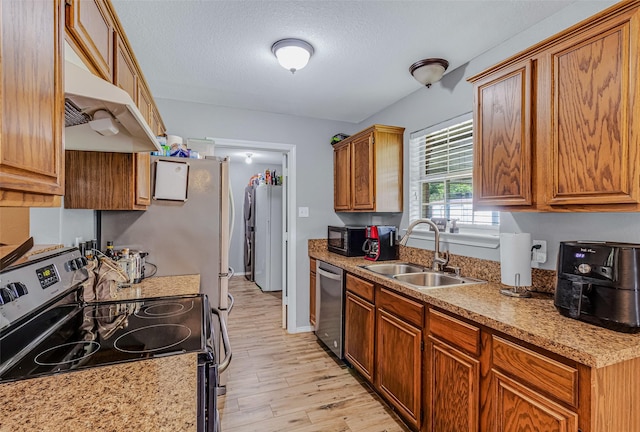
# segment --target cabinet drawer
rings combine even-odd
[[[422,329],[423,327],[425,306],[418,302],[407,298],[387,289],[380,287],[376,300],[376,305],[379,309],[383,309]]]
[[[374,301],[374,284],[368,281],[361,279],[350,274],[346,274],[346,289],[351,292],[373,303]]]
[[[429,309],[429,332],[434,336],[467,352],[476,356],[480,355],[480,329],[457,319],[435,310]]]
[[[578,372],[576,368],[564,364],[540,354],[517,345],[499,337],[493,336],[493,366],[547,393],[572,406],[577,407]]]

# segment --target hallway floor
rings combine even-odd
[[[231,281],[229,289],[236,301],[229,319],[229,330],[233,356],[228,372],[227,394],[219,398],[223,432],[405,432],[409,430],[364,382],[357,373],[331,357],[316,340],[314,333],[289,334],[281,328],[281,292],[263,293],[254,283],[246,281],[243,276],[236,276]]]

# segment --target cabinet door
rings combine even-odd
[[[38,204],[32,200],[39,196],[63,195],[64,189],[64,168],[62,136],[64,100],[62,80],[63,63],[62,42],[63,7],[61,1],[43,1],[3,0],[0,4],[0,27],[2,34],[0,41],[0,76],[1,82],[0,97],[0,183],[1,205],[48,205],[44,203]]]
[[[311,325],[315,327],[316,323],[316,263],[316,259],[310,259],[310,280],[309,278],[310,291],[309,295],[310,301],[309,303],[310,307],[309,311],[310,321]]]
[[[347,211],[351,209],[351,149],[349,141],[344,143],[336,144],[334,148],[334,211]]]
[[[152,108],[153,104],[151,94],[147,87],[143,83],[139,81],[138,84],[138,92],[137,105],[143,117],[147,122],[151,129],[154,134],[156,134],[158,129],[154,122]]]
[[[150,169],[151,160],[150,157],[150,153],[134,153],[135,165],[135,171],[136,191],[135,204],[138,206],[149,206],[151,203]]]
[[[639,172],[637,119],[640,88],[637,83],[640,66],[640,37],[638,11],[631,11],[594,27],[563,43],[555,46],[546,53],[548,66],[546,73],[550,75],[553,83],[552,88],[548,89],[551,102],[550,115],[547,120],[551,130],[549,155],[548,200],[550,205],[577,204],[634,204],[640,202],[639,185]]]
[[[67,180],[64,204],[66,208],[105,210],[125,210],[144,209],[147,208],[136,204],[136,172],[137,158],[136,154],[119,153],[108,153],[84,151],[75,151],[67,150],[65,154],[67,174]]]
[[[114,25],[105,0],[66,0],[67,5],[66,20],[66,27],[73,40],[80,48],[101,77],[113,83],[113,64],[114,60],[113,49],[114,45],[113,38]]]
[[[491,75],[475,83],[475,117],[473,196],[475,206],[524,206],[532,204],[532,156],[531,111],[533,102],[531,98],[532,80],[532,66],[530,61],[526,61]]]
[[[578,418],[577,414],[550,400],[529,388],[493,370],[495,406],[496,417],[494,422],[497,431],[534,431],[557,432],[578,432]]]
[[[429,387],[430,411],[428,420],[429,424],[428,430],[437,431],[478,432],[479,423],[479,411],[480,361],[436,339],[430,338],[428,343],[429,373]]]
[[[345,306],[345,357],[369,382],[373,382],[374,362],[375,313],[375,307],[372,303],[368,302],[347,291]]]
[[[375,386],[378,390],[398,411],[410,425],[419,429],[421,420],[421,402],[422,368],[421,359],[422,331],[385,311],[377,308],[376,319],[376,355]]]
[[[374,163],[374,148],[373,133],[355,139],[351,144],[351,184],[352,210],[374,210],[375,206],[374,198],[375,194]]]
[[[132,57],[127,48],[122,38],[118,35],[116,38],[116,49],[114,73],[114,84],[126,91],[134,102],[134,103],[138,104],[138,86],[136,69]],[[143,116],[147,122],[149,121],[148,116],[148,106],[146,109],[147,116],[143,111]]]

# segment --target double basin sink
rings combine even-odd
[[[361,267],[375,273],[391,277],[397,281],[406,283],[420,289],[428,289],[450,287],[464,285],[486,283],[483,280],[459,276],[459,275],[432,270],[418,265],[407,263],[377,263],[363,266]]]

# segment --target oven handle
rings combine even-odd
[[[225,357],[223,361],[219,363],[218,370],[219,373],[223,373],[228,367],[231,361],[232,356],[232,352],[229,339],[227,327],[225,322],[222,318],[219,310],[215,308],[211,308],[212,313],[214,313],[218,318],[222,335],[223,344],[225,352]]]

